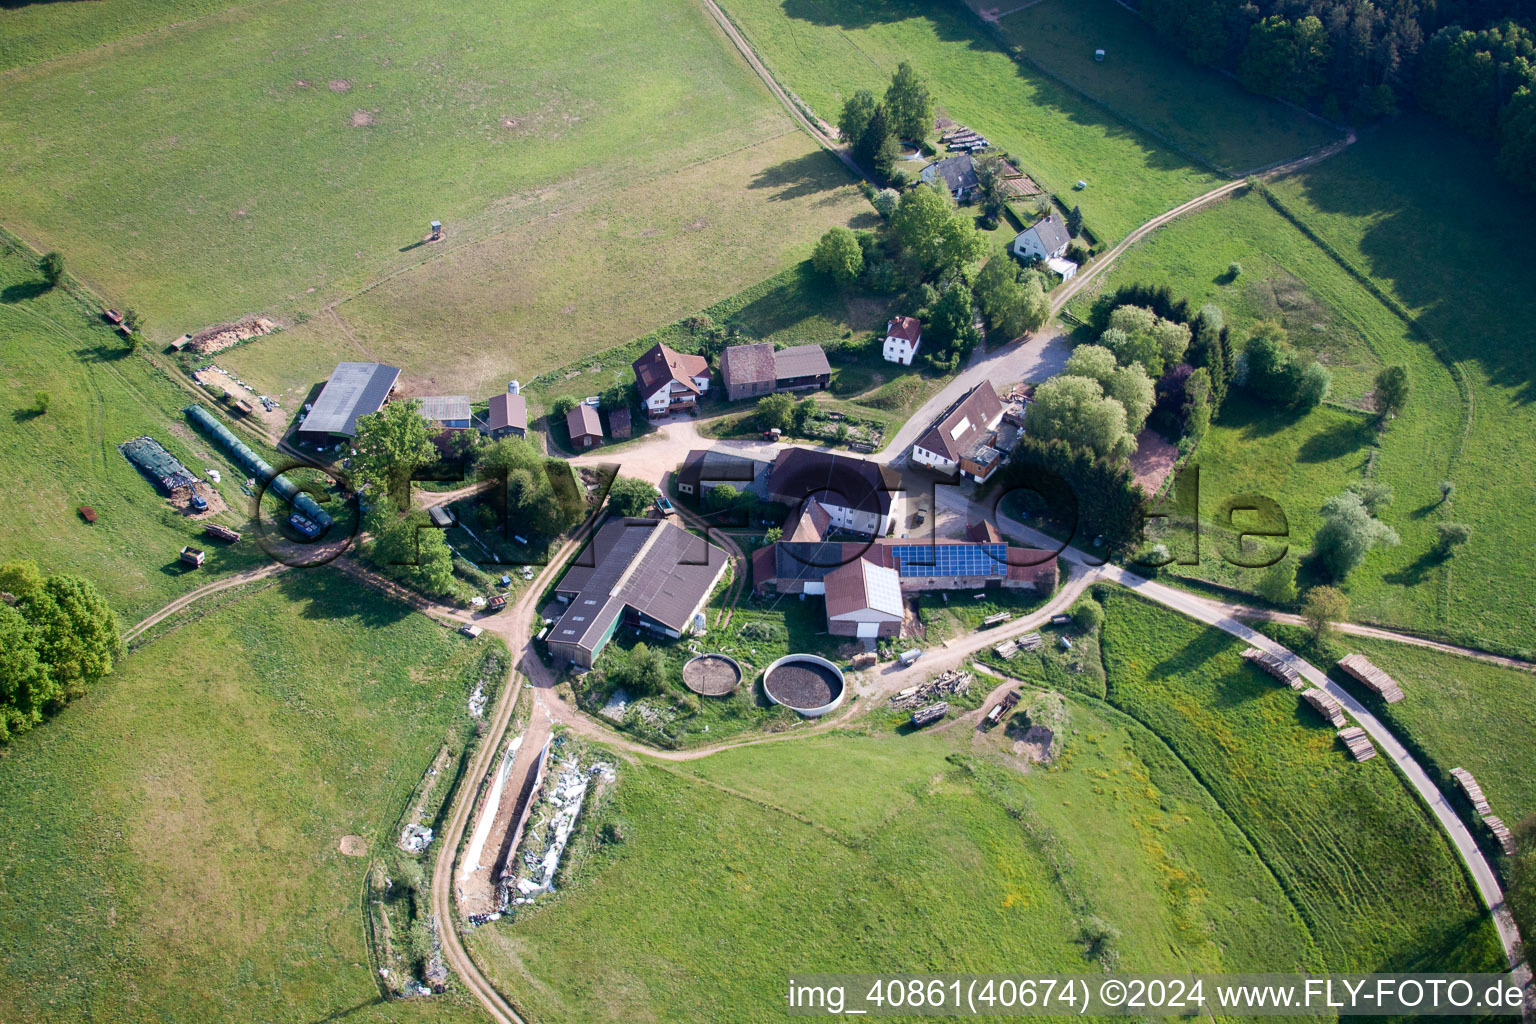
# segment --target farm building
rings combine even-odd
[[[603,436],[602,429],[597,410],[594,406],[583,403],[572,408],[565,418],[572,446],[576,448],[585,448],[601,443]]]
[[[612,409],[608,414],[609,428],[609,435],[615,439],[625,439],[631,436],[632,430],[630,410],[626,407]]]
[[[1053,592],[1059,579],[1055,556],[1049,551],[1007,545],[944,539],[915,543],[893,538],[882,538],[869,542],[843,542],[832,540],[784,540],[758,549],[753,555],[753,581],[757,591],[787,594],[825,594],[828,575],[860,559],[895,571],[902,593],[950,590],[981,590],[991,587],[1037,590],[1042,593]]]
[[[831,514],[814,498],[809,498],[800,508],[798,516],[792,516],[792,525],[786,523],[787,530],[782,539],[791,542],[819,542],[826,539],[832,527]]]
[[[1020,259],[1038,259],[1044,261],[1063,257],[1070,243],[1070,237],[1065,224],[1056,214],[1052,213],[1018,234],[1012,243],[1011,250]]]
[[[827,574],[824,581],[827,619],[829,634],[870,639],[898,636],[904,617],[904,605],[899,576],[895,569],[860,558]]]
[[[894,496],[901,488],[900,474],[879,463],[831,453],[791,447],[779,452],[769,472],[767,484],[770,499],[795,507],[808,498],[815,497],[831,516],[834,527],[869,536],[883,535],[892,527],[895,515]]]
[[[659,342],[632,364],[641,400],[651,418],[664,417],[674,412],[695,410],[698,401],[709,389],[712,375],[705,356],[681,354]]]
[[[889,320],[882,350],[883,357],[886,361],[910,366],[921,344],[921,323],[915,317],[899,315]]]
[[[968,524],[966,532],[969,540],[979,543],[1005,543],[1004,538],[993,522],[989,520],[984,520]]]
[[[467,429],[473,424],[469,397],[464,395],[423,397],[419,399],[421,414],[428,424],[439,429]]]
[[[556,597],[567,606],[548,634],[549,652],[559,659],[589,668],[622,623],[675,639],[702,626],[703,606],[730,562],[724,550],[668,521],[645,519],[613,519],[604,525],[556,586]]]
[[[766,480],[771,463],[726,451],[707,449],[689,451],[678,471],[676,480],[679,493],[702,498],[717,486],[728,484],[741,491],[752,491],[759,494],[766,493]]]
[[[335,369],[296,431],[299,439],[326,444],[337,437],[355,437],[357,420],[381,409],[396,387],[401,370],[380,363],[342,362]]]
[[[504,393],[493,396],[489,401],[484,431],[489,438],[498,439],[508,436],[526,437],[527,425],[527,411],[526,398],[519,393]]]
[[[830,366],[821,346],[812,344],[775,350],[770,342],[728,347],[721,356],[721,374],[728,400],[737,401],[782,391],[825,389],[830,383]]]
[[[939,160],[924,167],[919,175],[921,182],[931,183],[937,180],[942,180],[956,200],[962,202],[971,198],[980,187],[974,158],[968,153]]]
[[[1002,463],[1004,453],[991,445],[1003,416],[1003,406],[990,382],[982,381],[966,395],[913,444],[912,462],[948,475],[960,474],[982,482]]]

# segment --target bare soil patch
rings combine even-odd
[[[353,88],[351,82],[347,80],[332,80],[328,83],[331,91],[337,93],[344,93],[349,91]]]
[[[194,520],[203,520],[226,510],[227,506],[217,491],[209,484],[200,480],[190,487],[181,487],[172,492],[168,499],[173,508]],[[207,507],[202,511],[195,511],[192,507],[192,496],[194,491],[206,501]]]
[[[1041,726],[1031,726],[1021,737],[1013,742],[1013,753],[1034,763],[1049,763],[1051,759],[1050,751],[1053,735],[1051,729]]]
[[[1145,494],[1150,497],[1156,495],[1177,461],[1178,448],[1164,439],[1155,431],[1149,428],[1142,431],[1137,438],[1137,450],[1129,462],[1135,482],[1141,486]]]
[[[350,857],[364,857],[367,852],[367,843],[364,837],[357,835],[350,834],[342,836],[337,847],[343,855]]]
[[[367,126],[374,123],[373,115],[369,112],[364,110],[357,110],[351,115],[350,124],[355,127]]]

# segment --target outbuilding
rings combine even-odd
[[[572,446],[576,448],[586,448],[601,443],[603,436],[601,425],[596,408],[586,403],[582,403],[572,408],[567,415],[566,420]]]
[[[296,432],[301,440],[324,443],[339,437],[350,438],[356,436],[356,423],[359,418],[379,411],[396,388],[401,370],[381,363],[343,362],[338,364]]]

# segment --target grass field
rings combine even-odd
[[[1304,112],[1246,91],[1235,79],[1189,62],[1160,41],[1135,14],[1111,0],[1044,0],[1000,20],[999,27],[1029,58],[1129,119],[1235,176],[1292,158],[1336,139],[1340,133]],[[1106,60],[1098,63],[1093,55],[1096,49],[1106,49]]]
[[[329,571],[319,569],[229,603],[128,657],[111,677],[58,719],[0,752],[0,808],[12,828],[0,854],[0,964],[9,980],[0,992],[0,1015],[9,1021],[320,1021],[481,1020],[461,994],[414,1002],[382,1002],[364,944],[361,896],[368,859],[343,856],[337,846],[344,835],[363,836],[372,855],[394,840],[388,833],[452,723],[467,721],[465,698],[489,636],[476,646]]]
[[[1499,181],[1489,150],[1427,120],[1403,118],[1370,133],[1346,153],[1275,185],[1276,192],[1314,229],[1409,310],[1418,326],[1445,348],[1466,375],[1473,395],[1474,415],[1462,450],[1459,435],[1449,435],[1433,449],[1432,466],[1416,471],[1433,483],[1441,460],[1461,449],[1451,476],[1459,488],[1444,517],[1473,525],[1472,540],[1453,562],[1447,601],[1448,631],[1476,644],[1530,648],[1530,617],[1536,606],[1536,583],[1526,551],[1536,525],[1536,507],[1528,498],[1536,486],[1536,299],[1529,286],[1530,266],[1524,248],[1507,246],[1536,228],[1536,201]],[[1452,223],[1455,230],[1434,233],[1434,245],[1426,247],[1428,224]],[[1447,196],[1458,198],[1447,221]]]
[[[984,36],[982,27],[956,5],[903,0],[881,4],[870,0],[730,0],[722,5],[778,79],[823,118],[835,122],[844,99],[862,87],[882,94],[898,62],[906,59],[926,81],[940,108],[951,117],[985,133],[992,142],[1015,155],[1041,184],[1066,196],[1079,178],[1090,183],[1080,200],[1088,226],[1105,240],[1117,239],[1150,218],[1215,186],[1220,180],[1184,157],[1048,78],[1021,66]]]
[[[231,7],[233,0],[106,0],[93,3],[10,3],[0,6],[0,72],[123,40],[127,42],[113,52],[132,54],[136,36],[150,34],[192,19],[207,16]]]
[[[217,488],[231,508],[216,519],[244,530],[249,503],[238,487],[245,474],[187,427],[179,411],[190,398],[140,355],[130,354],[97,313],[63,288],[44,291],[33,255],[7,250],[0,241],[0,375],[5,426],[0,433],[0,503],[13,512],[0,521],[0,559],[31,557],[49,572],[73,572],[90,578],[101,588],[125,624],[131,624],[185,591],[234,571],[263,564],[267,558],[250,538],[234,545],[203,544],[201,527],[176,512],[159,490],[117,451],[117,445],[144,434],[154,437],[196,475],[211,467],[220,469],[224,480]],[[182,546],[190,543],[209,552],[202,569],[187,571],[177,559]],[[98,522],[88,525],[75,511],[82,504],[96,509]],[[34,395],[43,390],[51,397],[46,413],[38,414]]]
[[[478,960],[539,1021],[770,1020],[781,1016],[785,972],[799,970],[1093,970],[1084,934],[1119,932],[1095,951],[1101,962],[1132,970],[1175,962],[1200,969],[1307,964],[1307,936],[1262,864],[1207,796],[1150,734],[1107,709],[1072,704],[1073,728],[1058,769],[1022,771],[1000,733],[971,745],[970,733],[840,735],[733,750],[671,771],[645,764],[623,764],[615,797],[585,828],[618,821],[628,838],[623,844],[598,847],[571,870],[561,895],[521,917],[478,930],[470,941]],[[1104,857],[1108,843],[1139,851],[1135,857]]]
[[[1405,700],[1388,705],[1336,668],[1330,674],[1364,702],[1416,751],[1453,803],[1462,804],[1460,792],[1449,772],[1455,767],[1467,767],[1480,782],[1494,813],[1513,825],[1536,812],[1536,782],[1530,774],[1530,751],[1536,748],[1536,675],[1408,644],[1336,634],[1318,646],[1304,628],[1267,623],[1261,628],[1323,667],[1328,667],[1349,652],[1362,652],[1403,686]],[[1478,818],[1468,804],[1461,809],[1470,825]]]
[[[1432,817],[1383,757],[1359,764],[1350,759],[1330,728],[1288,690],[1238,658],[1242,642],[1127,595],[1108,594],[1104,646],[1109,702],[1140,720],[1164,739],[1248,836],[1302,915],[1326,963],[1333,969],[1380,971],[1420,969],[1500,969],[1502,958],[1491,922],[1472,891],[1464,869]]]
[[[362,340],[331,336],[332,344],[365,345],[386,329],[408,355],[424,334],[455,355],[486,342],[490,323],[514,375],[540,357],[557,366],[576,343],[592,350],[675,318],[781,267],[786,252],[801,255],[825,226],[867,210],[807,138],[786,135],[792,123],[692,0],[559,7],[512,0],[488,6],[441,0],[429,9],[365,0],[342,11],[315,0],[254,4],[142,39],[126,61],[107,48],[15,71],[0,94],[0,118],[15,128],[0,146],[0,219],[43,249],[58,248],[98,290],[148,313],[151,337],[163,340],[243,312],[265,312],[293,322],[387,280],[373,316],[357,313]],[[690,271],[698,236],[736,245],[713,281]],[[517,316],[528,298],[556,279],[591,302],[571,328],[565,292]],[[301,360],[322,326],[271,340],[274,366]],[[443,307],[492,305],[471,333]],[[445,246],[418,246],[434,216],[448,226]],[[612,308],[621,291],[644,292],[632,307]],[[419,293],[396,276],[418,268],[423,272]],[[430,380],[444,362],[405,368]],[[607,335],[580,338],[600,315]],[[443,296],[439,268],[453,276],[454,294]],[[464,381],[477,386],[504,372],[499,368]]]
[[[1451,514],[1439,505],[1439,482],[1453,473],[1452,454],[1464,428],[1465,406],[1447,367],[1384,305],[1256,194],[1249,193],[1169,224],[1126,253],[1116,264],[1101,289],[1134,282],[1166,284],[1197,307],[1209,302],[1222,306],[1228,323],[1240,338],[1260,319],[1281,319],[1296,345],[1312,350],[1334,374],[1333,403],[1300,415],[1255,401],[1236,388],[1197,451],[1203,515],[1214,518],[1226,498],[1246,492],[1266,493],[1280,503],[1289,521],[1291,551],[1297,556],[1309,551],[1323,501],[1355,482],[1369,478],[1392,485],[1396,498],[1383,516],[1402,536],[1402,546],[1375,552],[1347,580],[1355,616],[1404,628],[1455,633],[1465,628],[1444,614],[1447,569],[1429,554],[1436,543],[1435,524]],[[1413,392],[1407,411],[1379,434],[1372,416],[1353,410],[1366,406],[1375,373],[1386,364],[1406,365]],[[1199,567],[1169,567],[1171,572],[1251,590],[1261,573],[1224,564],[1208,536]],[[1243,272],[1234,282],[1226,277],[1229,263],[1239,261]]]

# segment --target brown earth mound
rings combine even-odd
[[[277,323],[265,317],[251,316],[238,321],[211,326],[193,335],[187,347],[200,354],[210,354],[230,347],[243,341],[265,335],[277,329]]]

